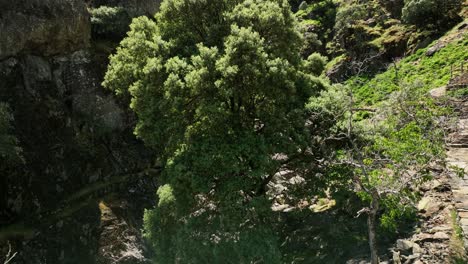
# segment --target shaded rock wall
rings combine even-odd
[[[0,256],[4,255],[7,239],[11,242],[14,250],[18,252],[14,263],[97,263],[116,263],[99,257],[100,247],[104,246],[112,248],[112,245],[101,245],[102,222],[99,201],[118,199],[125,202],[132,211],[126,218],[132,219],[129,228],[139,231],[144,207],[150,206],[153,201],[154,186],[147,183],[148,179],[134,179],[129,183],[116,181],[123,175],[143,170],[151,164],[152,154],[133,134],[135,119],[132,113],[109,92],[100,87],[107,66],[109,54],[93,49],[90,37],[90,19],[84,0],[0,0],[0,102],[7,102],[14,117],[13,128],[22,150],[24,163],[0,167]],[[140,239],[134,245],[141,246]]]
[[[22,53],[38,54],[47,56],[57,54],[62,54],[88,46],[90,38],[90,30],[89,15],[86,9],[85,3],[81,0],[0,0],[0,34],[1,38],[0,45],[0,59]]]
[[[133,116],[120,107],[117,101],[100,86],[106,63],[96,59],[97,54],[86,51],[78,51],[70,54],[53,57],[45,57],[30,55],[12,57],[0,63],[0,101],[8,103],[14,116],[14,129],[23,150],[24,163],[10,169],[8,173],[2,172],[1,185],[7,188],[1,194],[0,225],[7,226],[23,222],[26,230],[33,229],[32,240],[21,232],[17,234],[24,245],[19,245],[18,263],[28,263],[27,258],[42,260],[48,263],[90,263],[97,251],[99,236],[99,212],[96,205],[100,196],[106,193],[91,193],[65,205],[63,201],[85,189],[110,181],[115,177],[129,172],[142,170],[150,164],[150,154],[132,134]],[[120,190],[124,196],[129,190]],[[137,190],[144,196],[144,192],[141,188]],[[133,188],[131,184],[122,187]]]

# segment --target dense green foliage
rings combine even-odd
[[[462,0],[405,0],[405,4],[402,10],[402,18],[405,22],[416,25],[425,27],[436,26],[445,28],[449,28],[460,19],[458,14],[461,8]]]
[[[114,38],[119,39],[123,37],[128,30],[131,19],[130,15],[128,14],[126,10],[120,7],[115,7],[102,6],[90,9],[91,21],[92,27],[92,31],[94,38]]]
[[[327,53],[327,45],[333,37],[337,6],[335,2],[330,0],[324,0],[322,1],[311,1],[311,3],[306,5],[295,14],[299,19],[301,28],[304,32],[305,40],[305,44],[303,54],[306,57],[315,52],[319,52],[323,54]]]
[[[312,53],[307,59],[307,61],[305,67],[308,72],[314,75],[319,76],[324,70],[327,62],[327,58],[317,53]]]
[[[424,49],[394,64],[381,74],[372,75],[388,65],[389,61],[443,28],[439,19],[427,31],[404,23],[416,23],[407,18],[414,6],[410,1],[395,1],[383,4],[379,1],[290,1],[298,11],[294,16],[287,1],[279,0],[194,1],[165,0],[154,20],[143,16],[134,20],[127,35],[113,55],[103,84],[125,100],[137,116],[135,134],[156,151],[157,157],[155,164],[163,166],[161,186],[157,191],[157,206],[144,212],[145,236],[154,248],[156,263],[282,263],[299,261],[314,262],[327,254],[320,248],[314,248],[316,255],[298,252],[296,241],[322,239],[306,222],[322,212],[316,208],[336,207],[341,209],[351,203],[352,217],[364,204],[369,219],[380,219],[380,228],[394,232],[402,221],[414,218],[414,209],[411,205],[418,197],[413,188],[430,178],[428,165],[444,158],[442,127],[438,119],[444,112],[426,97],[427,89],[447,83],[449,66],[465,59],[466,39],[451,43],[427,57]],[[344,85],[330,85],[319,77],[326,69],[340,63],[348,68],[341,75],[354,76]],[[290,213],[285,218],[271,209],[279,204],[311,209]],[[281,173],[294,174],[302,184],[290,184],[292,179],[283,178]],[[356,236],[352,243],[363,240],[361,236]],[[305,235],[297,234],[298,230],[306,230]],[[370,223],[369,233],[376,231]],[[327,68],[328,57],[333,58]],[[446,17],[453,23],[454,17]]]
[[[195,263],[245,263],[250,262],[281,263],[281,254],[276,234],[269,223],[274,220],[266,192],[266,186],[286,161],[274,157],[279,153],[291,159],[308,148],[308,133],[304,125],[306,121],[305,102],[324,85],[311,75],[300,56],[302,41],[295,19],[286,1],[187,1],[174,0],[163,2],[155,22],[145,18],[138,18],[132,23],[130,31],[112,58],[104,85],[117,93],[131,98],[131,107],[139,117],[135,133],[157,151],[164,166],[164,186],[158,190],[159,202],[157,209],[147,211],[145,218],[146,235],[153,244],[160,263],[173,263],[178,259]],[[313,70],[317,73],[324,64],[321,59]]]
[[[468,55],[466,52],[468,45],[468,39],[464,38],[454,41],[431,56],[426,55],[428,48],[422,49],[415,53],[403,59],[394,66],[392,66],[386,71],[372,78],[368,78],[361,76],[354,78],[348,82],[353,88],[357,101],[363,104],[372,105],[386,99],[391,93],[400,89],[400,84],[405,83],[409,84],[418,83],[417,88],[427,93],[431,89],[440,87],[446,85],[450,78],[451,67],[458,67],[464,61],[468,59]]]
[[[448,113],[441,109],[429,98],[425,97],[425,92],[415,87],[402,87],[400,91],[396,92],[370,116],[369,110],[356,108],[351,89],[338,86],[323,92],[320,97],[312,99],[307,108],[316,116],[323,116],[331,123],[335,122],[335,128],[330,130],[330,138],[341,138],[345,144],[338,148],[334,156],[330,158],[329,174],[343,174],[348,175],[348,182],[354,185],[353,189],[356,193],[368,206],[361,211],[367,215],[368,225],[369,242],[372,255],[372,263],[379,263],[378,256],[377,228],[378,222],[384,229],[396,231],[399,221],[410,218],[414,211],[413,205],[419,195],[413,189],[431,178],[431,166],[442,161],[445,154],[444,144],[444,129],[439,117]],[[367,112],[366,118],[358,117],[359,112]]]
[[[6,104],[0,103],[0,242],[10,240],[19,262],[29,261],[80,263],[146,262],[149,257],[156,263],[355,263],[371,256],[372,263],[399,262],[397,258],[390,260],[396,239],[410,239],[421,245],[401,254],[401,261],[409,262],[411,258],[444,258],[452,252],[449,240],[418,234],[439,231],[460,237],[456,211],[452,216],[453,230],[446,229],[450,189],[436,181],[420,186],[432,177],[446,176],[443,122],[456,114],[439,107],[446,102],[429,100],[428,90],[447,85],[453,68],[468,60],[467,22],[454,26],[461,18],[468,15],[467,1],[454,0],[120,0],[50,1],[12,0],[4,12],[8,31],[22,33],[5,37],[1,44],[15,40],[24,47],[20,53],[6,54],[0,63],[0,95]],[[75,18],[81,31],[71,32],[69,26],[60,24],[65,14]],[[468,88],[445,91],[465,104]],[[113,54],[103,84],[108,90],[97,91],[109,53]],[[428,198],[426,207],[435,207],[422,212],[413,207],[423,195]],[[464,141],[463,133],[448,136],[447,140]],[[438,96],[446,90],[442,88],[430,93]],[[76,41],[58,41],[75,35]],[[158,14],[149,14],[160,4]],[[38,25],[25,25],[29,20]],[[89,26],[92,34],[88,44]]]
[[[403,57],[425,47],[461,20],[461,4],[459,0],[447,1],[406,1],[402,0],[390,1],[376,0],[354,1],[344,1],[318,0],[316,1],[304,1],[305,7],[297,11],[296,16],[299,20],[306,40],[306,45],[303,49],[303,56],[306,57],[315,52],[325,55],[329,58],[330,63],[327,68],[327,75],[335,82],[342,82],[357,74],[356,64],[361,64],[365,62],[366,66],[359,69],[360,74],[374,75],[385,70],[388,64],[393,62],[393,59]]]
[[[367,16],[367,6],[363,4],[354,4],[352,5],[345,5],[338,9],[336,16],[336,20],[334,25],[335,37],[336,44],[340,47],[343,48],[349,47],[346,42],[348,37],[350,37],[349,31],[354,27],[359,20],[364,20]]]

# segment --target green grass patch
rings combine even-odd
[[[447,92],[447,95],[451,97],[458,98],[463,98],[468,96],[468,87],[463,87],[465,88],[460,88],[455,90],[451,90]]]
[[[351,78],[347,83],[353,87],[357,102],[363,105],[374,105],[386,99],[391,93],[399,90],[401,84],[409,83],[407,84],[419,83],[418,88],[428,92],[431,89],[446,85],[450,78],[450,70],[452,65],[457,66],[468,59],[468,54],[466,51],[468,47],[468,38],[466,34],[462,39],[452,42],[431,56],[426,55],[427,48],[418,50],[416,53],[403,59],[395,65],[390,65],[388,70],[372,78],[368,78],[364,76]]]
[[[331,4],[327,1],[322,1],[314,3],[308,5],[307,8],[306,8],[302,10],[298,10],[295,15],[299,18],[306,18],[310,13],[321,12],[325,12],[330,5]]]
[[[451,262],[456,264],[460,263],[466,263],[467,260],[464,247],[463,236],[463,232],[461,227],[458,222],[458,216],[456,210],[451,210],[450,215],[451,213],[451,222],[453,230],[452,236],[450,240],[451,256],[450,255]]]
[[[321,24],[321,22],[317,20],[310,19],[306,19],[301,21],[300,20],[300,25],[303,26],[320,26]]]
[[[452,225],[455,237],[461,240],[462,238],[463,240],[463,232],[461,227],[458,223],[458,216],[456,211],[452,209],[451,214]]]

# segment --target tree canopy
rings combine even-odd
[[[157,152],[164,167],[163,186],[158,189],[159,204],[156,209],[147,211],[145,217],[146,235],[153,244],[159,263],[172,263],[177,260],[189,260],[193,263],[245,263],[249,262],[280,263],[279,244],[269,222],[273,219],[265,187],[285,162],[308,148],[305,107],[309,97],[319,91],[324,85],[307,71],[306,63],[300,57],[302,38],[287,1],[277,0],[215,1],[199,0],[191,1],[171,0],[164,1],[155,21],[142,17],[134,20],[129,33],[111,59],[103,85],[130,100],[130,105],[139,118],[135,133]],[[287,159],[279,159],[279,153]]]

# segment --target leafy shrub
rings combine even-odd
[[[391,0],[393,1],[385,0],[379,0],[379,4],[385,8],[391,15],[394,18],[400,19],[401,17],[401,12],[404,5],[404,0]]]
[[[354,25],[356,21],[363,19],[366,17],[366,9],[364,5],[358,4],[354,4],[356,5],[350,5],[339,8],[336,15],[335,30],[338,32],[345,28],[349,28],[350,26]]]
[[[325,44],[329,42],[333,37],[333,30],[335,23],[337,4],[329,0],[322,0],[320,1],[313,1],[312,3],[305,5],[304,9],[299,9],[296,16],[300,21],[304,33],[305,41],[302,54],[305,58],[314,52],[319,52],[323,54],[327,52]]]
[[[461,0],[405,0],[405,4],[402,11],[402,20],[406,23],[426,27],[435,26],[437,27],[448,28],[458,21],[460,18],[458,13],[461,9]]]
[[[92,29],[93,37],[98,38],[120,38],[124,37],[129,28],[129,24],[131,23],[131,17],[123,8],[119,7],[114,7],[102,6],[94,9],[90,9]]]
[[[306,71],[311,74],[318,76],[323,72],[328,61],[328,59],[324,56],[323,56],[318,53],[312,53],[308,58],[306,62]]]
[[[323,43],[319,38],[318,34],[317,34],[313,32],[309,31],[310,25],[305,23],[301,23],[303,24],[303,29],[304,43],[301,52],[302,56],[305,58],[311,54],[315,52],[319,51],[322,49]]]
[[[335,40],[339,46],[343,48],[345,45],[345,41],[348,36],[349,38],[349,30],[352,26],[356,24],[356,22],[365,18],[367,14],[365,5],[360,4],[355,4],[351,5],[347,5],[339,8],[336,14],[336,19],[334,28],[335,34]]]

